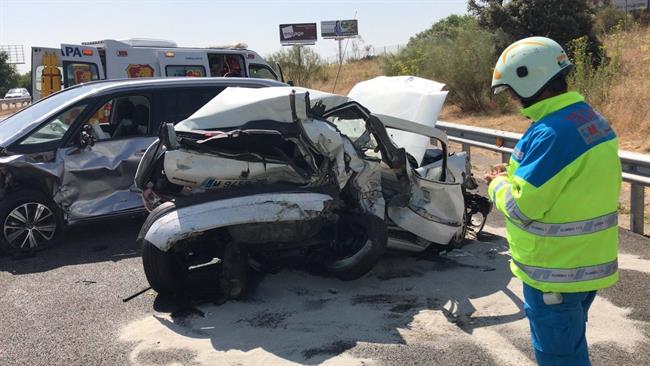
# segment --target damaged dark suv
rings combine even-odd
[[[64,226],[85,221],[144,212],[139,190],[132,186],[137,166],[146,149],[155,140],[161,123],[176,123],[185,119],[226,88],[230,86],[253,88],[286,85],[279,82],[262,79],[218,78],[154,78],[95,82],[73,87],[47,97],[0,122],[0,251],[30,251],[52,243],[59,237]]]

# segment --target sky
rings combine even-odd
[[[279,24],[317,22],[319,38],[315,46],[309,46],[326,58],[335,58],[338,47],[336,40],[320,39],[320,22],[326,20],[349,19],[358,19],[359,32],[364,44],[382,48],[386,46],[404,45],[413,35],[430,27],[435,22],[452,14],[464,14],[466,10],[466,0],[345,1],[339,0],[320,1],[306,0],[299,1],[243,0],[238,1],[204,0],[170,1],[138,0],[0,0],[0,45],[24,45],[26,64],[17,66],[22,74],[30,69],[30,54],[32,46],[57,47],[62,43],[75,44],[88,41],[142,37],[172,40],[183,47],[203,47],[244,42],[249,48],[265,56],[281,49],[279,38]]]

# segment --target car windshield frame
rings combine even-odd
[[[57,113],[64,108],[75,103],[82,97],[86,95],[92,89],[79,87],[77,88],[69,88],[41,100],[23,109],[0,122],[0,147],[6,147],[40,126],[44,119]]]

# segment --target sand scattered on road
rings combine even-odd
[[[293,365],[297,364],[352,365],[371,365],[381,363],[382,359],[370,359],[363,351],[365,345],[388,349],[398,344],[413,345],[420,344],[439,349],[469,342],[477,345],[500,365],[534,365],[523,345],[528,346],[529,328],[522,309],[522,284],[509,274],[506,242],[501,239],[488,243],[473,243],[448,256],[418,260],[400,255],[385,258],[369,275],[357,281],[345,282],[288,270],[264,279],[252,299],[242,302],[230,302],[220,306],[203,305],[198,308],[206,315],[172,319],[169,315],[159,313],[126,325],[119,339],[136,344],[129,357],[134,365],[149,365],[148,359],[169,349],[182,349],[192,356],[191,364],[206,365]],[[614,344],[631,353],[647,340],[640,322],[627,318],[631,310],[617,307],[600,296],[594,303],[588,327],[589,344]],[[621,262],[628,267],[642,266],[641,260],[624,256]],[[503,229],[488,227],[487,232],[503,236]]]

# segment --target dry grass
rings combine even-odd
[[[530,125],[531,121],[519,113],[515,112],[504,114],[496,112],[492,114],[470,114],[463,112],[457,107],[453,105],[447,104],[438,118],[443,121],[494,129],[506,131],[523,133]]]
[[[618,42],[621,54],[621,72],[619,78],[610,90],[606,100],[600,107],[600,111],[605,115],[612,124],[619,135],[622,149],[650,152],[650,95],[650,29],[637,29],[608,37],[604,42],[611,50]]]
[[[346,63],[342,66],[335,89],[334,86],[338,69],[338,64],[325,65],[324,74],[322,80],[314,81],[311,86],[314,89],[321,90],[338,94],[345,95],[349,92],[356,83],[382,75],[382,67],[381,60],[377,59],[372,59],[368,60],[362,60],[354,62]]]

